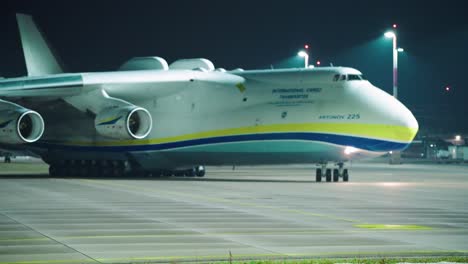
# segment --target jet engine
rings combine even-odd
[[[40,139],[44,131],[44,123],[43,119],[40,114],[32,110],[20,107],[15,107],[5,110],[0,110],[0,143],[14,144],[27,143],[31,143],[36,141]]]
[[[126,106],[128,107],[108,108],[103,110],[95,117],[95,126],[98,133],[104,136],[117,139],[143,139],[150,133],[152,126],[152,119],[150,114],[146,109],[135,106]]]

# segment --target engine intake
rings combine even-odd
[[[98,133],[104,136],[117,139],[143,139],[149,134],[152,128],[152,119],[150,113],[144,108],[133,106],[129,106],[127,107],[106,109],[100,112],[96,117],[95,122],[95,126]]]
[[[36,141],[40,139],[44,132],[44,122],[42,116],[38,113],[32,110],[24,108],[17,108],[13,109],[0,111],[0,142],[3,143],[19,144],[20,143],[31,143]]]

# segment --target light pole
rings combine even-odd
[[[397,37],[395,32],[393,31],[389,31],[384,34],[386,38],[392,38],[393,42],[393,95],[396,99],[398,96],[397,75],[398,73],[398,56],[397,41]]]
[[[398,97],[398,52],[402,52],[405,51],[401,48],[397,48],[397,39],[396,32],[394,31],[389,31],[384,34],[385,37],[390,38],[393,40],[393,50],[392,48],[393,54],[393,95],[396,100]],[[401,155],[400,151],[395,151],[390,153],[390,164],[401,164]],[[393,23],[393,28],[396,29],[398,25],[394,24]]]
[[[393,54],[393,96],[398,99],[398,53],[400,52],[404,52],[404,48],[398,48],[397,45],[397,37],[396,32],[392,30],[385,33],[384,36],[393,40],[393,50],[392,48]],[[396,30],[397,26],[395,23],[393,26],[394,30],[395,28]]]
[[[303,51],[299,51],[298,54],[298,56],[303,57],[304,57],[304,68],[308,68],[309,58],[309,56],[307,52],[302,50]]]

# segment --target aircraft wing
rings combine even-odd
[[[39,77],[35,76],[0,80],[0,129],[0,143],[7,143],[9,138],[16,143],[27,142],[35,142],[41,137],[44,131],[44,121],[40,114],[41,110],[37,107],[39,102],[45,106],[51,104],[53,100],[61,99],[83,113],[92,114],[98,133],[107,137],[121,139],[142,139],[148,135],[152,127],[151,115],[148,110],[139,106],[140,102],[177,94],[190,89],[222,89],[238,90],[238,85],[245,81],[243,77],[224,72],[209,72],[193,70],[139,70],[137,71],[121,71],[97,73],[60,74]],[[21,129],[23,122],[25,127],[31,129]],[[37,109],[39,112],[27,108]]]
[[[186,70],[154,71],[146,71],[90,73],[60,74],[37,77],[28,77],[4,79],[0,79],[0,97],[8,98],[6,97],[26,98],[31,97],[60,98],[80,95],[101,88],[105,90],[109,93],[116,92],[133,97],[138,97],[139,92],[143,92],[140,97],[147,98],[149,93],[153,96],[157,96],[161,97],[176,93],[188,88],[190,83],[195,83],[207,87],[220,88],[224,87],[229,88],[234,88],[238,85],[245,82],[245,78],[235,75],[222,72],[201,72]]]
[[[81,75],[77,74],[69,74],[67,75],[48,76],[40,77],[29,77],[5,79],[0,80],[0,97],[61,97],[78,95],[83,87],[83,83]]]
[[[246,80],[242,77],[224,72],[206,72],[190,70],[142,70],[138,71],[122,71],[95,73],[57,74],[53,75],[16,78],[0,80],[0,98],[17,103],[21,99],[41,99],[41,102],[51,100],[62,99],[81,111],[90,111],[96,113],[107,107],[117,107],[128,106],[130,101],[139,101],[151,98],[160,98],[181,92],[186,89],[196,89],[200,87],[219,89],[235,89]]]

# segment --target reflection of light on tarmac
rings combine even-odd
[[[349,183],[338,185],[344,188],[351,186],[356,186],[360,187],[369,186],[387,188],[399,188],[415,186],[424,186],[429,184],[427,183],[407,182],[347,182]]]
[[[408,186],[408,183],[396,182],[384,182],[380,183],[377,183],[378,186],[387,187],[399,187]]]

